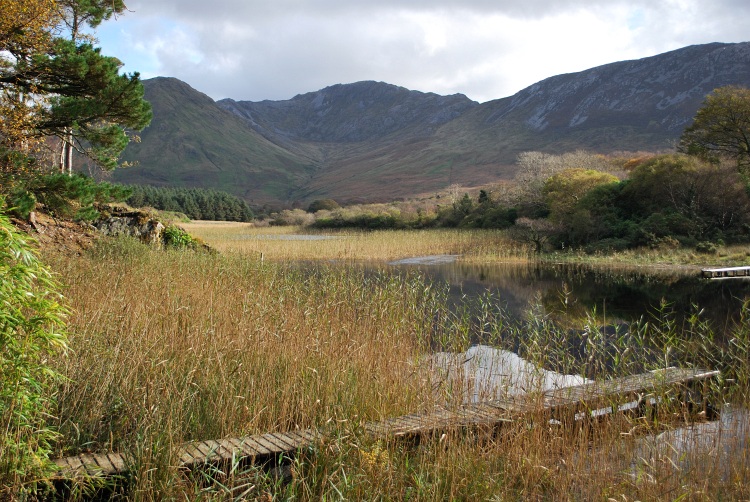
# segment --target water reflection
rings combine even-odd
[[[700,278],[700,270],[680,268],[666,269],[597,267],[579,264],[547,264],[543,263],[503,264],[469,264],[457,262],[431,265],[392,265],[394,270],[418,270],[431,281],[449,284],[451,297],[454,302],[460,302],[490,293],[501,302],[510,314],[521,317],[531,306],[540,307],[548,314],[566,312],[571,315],[584,315],[594,309],[613,323],[630,322],[653,315],[664,301],[679,320],[701,308],[703,316],[717,332],[723,332],[739,320],[740,306],[750,298],[750,279],[715,281]]]
[[[531,392],[542,392],[572,386],[581,385],[591,381],[578,375],[563,374],[541,368],[525,360],[512,352],[482,345],[474,345],[465,352],[460,353],[438,352],[430,356],[431,368],[438,380],[444,387],[454,389],[453,393],[462,392],[463,402],[477,403]]]

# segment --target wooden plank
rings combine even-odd
[[[268,456],[274,454],[273,450],[268,448],[263,444],[257,441],[258,436],[248,436],[240,439],[246,443],[247,447],[252,449],[257,452],[257,455],[264,456]]]
[[[123,474],[127,472],[127,464],[123,455],[115,453],[110,453],[106,455],[108,456],[110,462],[115,469],[118,474]]]
[[[62,476],[76,478],[82,475],[86,475],[86,469],[84,465],[78,456],[73,456],[62,459],[62,463],[63,471]]]
[[[102,470],[99,466],[94,458],[92,454],[80,454],[78,457],[85,468],[86,474],[91,477],[102,477]]]
[[[277,454],[283,452],[275,443],[268,441],[265,437],[261,435],[262,436],[253,436],[253,440],[257,443],[262,446],[267,450],[268,450],[269,454]]]
[[[206,458],[202,451],[196,446],[196,442],[191,442],[184,445],[180,450],[180,455],[179,453],[180,461],[184,467],[189,467],[201,463],[205,462]]]
[[[221,460],[232,460],[232,451],[225,448],[223,446],[219,441],[215,440],[207,440],[202,442],[210,448],[210,458],[212,459],[217,458]]]
[[[109,475],[116,474],[118,471],[112,464],[106,454],[94,454],[91,458],[95,463],[101,470],[102,474]]]
[[[262,435],[265,440],[273,444],[277,447],[278,453],[288,453],[295,450],[296,448],[289,445],[284,441],[277,437],[272,433]]]
[[[302,446],[301,441],[297,438],[290,435],[290,433],[280,432],[275,433],[271,433],[274,437],[286,443],[291,449],[293,451],[299,450]]]
[[[706,269],[702,269],[701,273],[704,278],[708,278],[715,279],[724,278],[745,277],[750,276],[750,267],[746,266],[742,266],[740,267],[710,268]]]
[[[285,433],[288,436],[297,443],[298,447],[296,448],[299,450],[310,446],[314,444],[314,440],[313,440],[311,435],[303,434],[307,431],[294,431]]]
[[[645,396],[671,395],[683,399],[692,388],[720,373],[695,369],[665,368],[646,373],[559,389],[552,389],[540,394],[507,397],[461,406],[454,409],[439,407],[424,413],[410,414],[364,424],[365,431],[374,436],[430,435],[442,430],[471,426],[494,426],[521,418],[530,413],[543,412],[552,417],[581,417],[581,413],[616,412],[630,402],[640,402]],[[255,459],[294,451],[318,441],[323,435],[319,430],[307,429],[295,431],[269,433],[261,435],[190,442],[182,446],[179,451],[180,465],[187,467],[211,461],[244,458]],[[55,460],[62,478],[99,477],[125,473],[128,466],[123,456],[115,453],[102,454],[82,454]]]
[[[248,438],[231,438],[229,439],[242,454],[247,457],[251,457],[251,460],[258,456],[266,453],[265,449],[259,448],[257,449],[252,446],[249,441],[245,440]]]
[[[308,446],[318,441],[322,436],[318,431],[310,429],[303,430],[299,430],[294,432],[305,441],[305,446]]]
[[[203,463],[208,462],[212,455],[212,451],[211,446],[204,441],[197,441],[192,443],[195,448],[200,451],[200,456],[195,457],[198,462]]]
[[[234,446],[234,445],[229,438],[225,438],[217,441],[222,449],[229,460],[233,460],[238,457],[242,455],[242,450]]]

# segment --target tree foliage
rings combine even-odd
[[[143,88],[138,74],[120,74],[121,62],[115,58],[105,56],[91,44],[91,37],[82,33],[83,28],[95,28],[99,23],[125,9],[121,0],[21,0],[4,0],[0,5],[0,19],[4,19],[0,32],[0,110],[1,115],[0,138],[6,148],[27,151],[33,141],[56,137],[107,170],[117,166],[117,158],[128,142],[128,130],[140,130],[151,121],[151,107],[143,98]],[[23,15],[17,24],[6,21],[20,11]]]
[[[750,89],[733,86],[728,86],[713,90],[712,94],[706,97],[702,106],[698,111],[692,124],[686,129],[681,137],[679,147],[682,152],[716,162],[722,158],[733,159],[739,171],[746,175],[750,175]]]
[[[136,185],[132,185],[127,187],[132,193],[127,199],[128,204],[135,207],[152,207],[160,210],[181,212],[193,219],[228,221],[251,221],[255,216],[246,201],[228,193],[214,190],[191,188],[168,188]]]

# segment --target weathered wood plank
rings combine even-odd
[[[249,457],[254,458],[262,453],[251,446],[248,441],[246,441],[240,438],[228,438],[228,440],[241,455],[245,457]]]
[[[107,475],[112,475],[118,473],[118,471],[112,464],[106,454],[95,454],[90,457],[101,470],[102,474]]]
[[[291,452],[296,451],[299,447],[298,442],[288,437],[283,433],[271,433],[266,436],[271,438],[278,444],[285,449],[285,452]]]
[[[740,267],[710,268],[704,269],[701,271],[703,278],[718,279],[724,278],[745,277],[750,276],[750,267],[746,266],[742,266]]]
[[[268,440],[264,435],[259,436],[253,436],[254,441],[259,444],[269,451],[269,454],[278,454],[284,451],[278,447],[275,443]]]
[[[691,369],[667,368],[648,373],[547,391],[539,394],[516,395],[484,402],[466,405],[451,409],[439,407],[424,413],[409,414],[363,424],[366,433],[379,437],[385,436],[398,437],[407,435],[426,436],[462,427],[488,426],[492,427],[526,417],[530,414],[540,412],[552,417],[574,420],[583,413],[590,414],[597,411],[616,412],[629,402],[641,402],[650,395],[657,399],[669,395],[685,399],[693,392],[700,393],[704,381],[718,375],[718,371],[707,371]],[[191,468],[205,463],[229,461],[238,457],[251,462],[284,453],[291,453],[319,440],[323,434],[318,430],[309,429],[234,438],[188,442],[178,450],[180,467]],[[55,460],[61,478],[101,477],[126,473],[128,465],[121,454],[82,454]]]
[[[205,462],[205,456],[201,450],[196,446],[196,442],[191,442],[186,444],[181,448],[179,457],[181,462],[184,467],[189,467],[195,464],[199,464]]]
[[[118,474],[123,474],[127,472],[127,464],[126,460],[122,454],[113,453],[109,453],[107,456],[110,462],[115,469]]]

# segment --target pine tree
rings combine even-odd
[[[46,3],[42,0],[23,0],[39,6],[40,11],[46,15],[45,22],[28,23],[30,28],[18,28],[11,24],[6,28],[0,23],[0,69],[0,111],[4,124],[0,132],[0,139],[10,148],[22,148],[29,140],[57,137],[64,146],[61,153],[61,167],[70,171],[73,147],[105,169],[117,167],[117,158],[129,141],[128,130],[137,131],[149,124],[151,117],[151,107],[143,98],[143,87],[138,73],[120,75],[121,62],[115,58],[105,56],[91,44],[93,38],[82,31],[85,27],[93,29],[103,21],[122,11],[125,7],[121,0],[60,0]],[[14,15],[16,0],[5,0],[0,5],[0,18]],[[60,32],[61,25],[68,28],[67,36]]]

